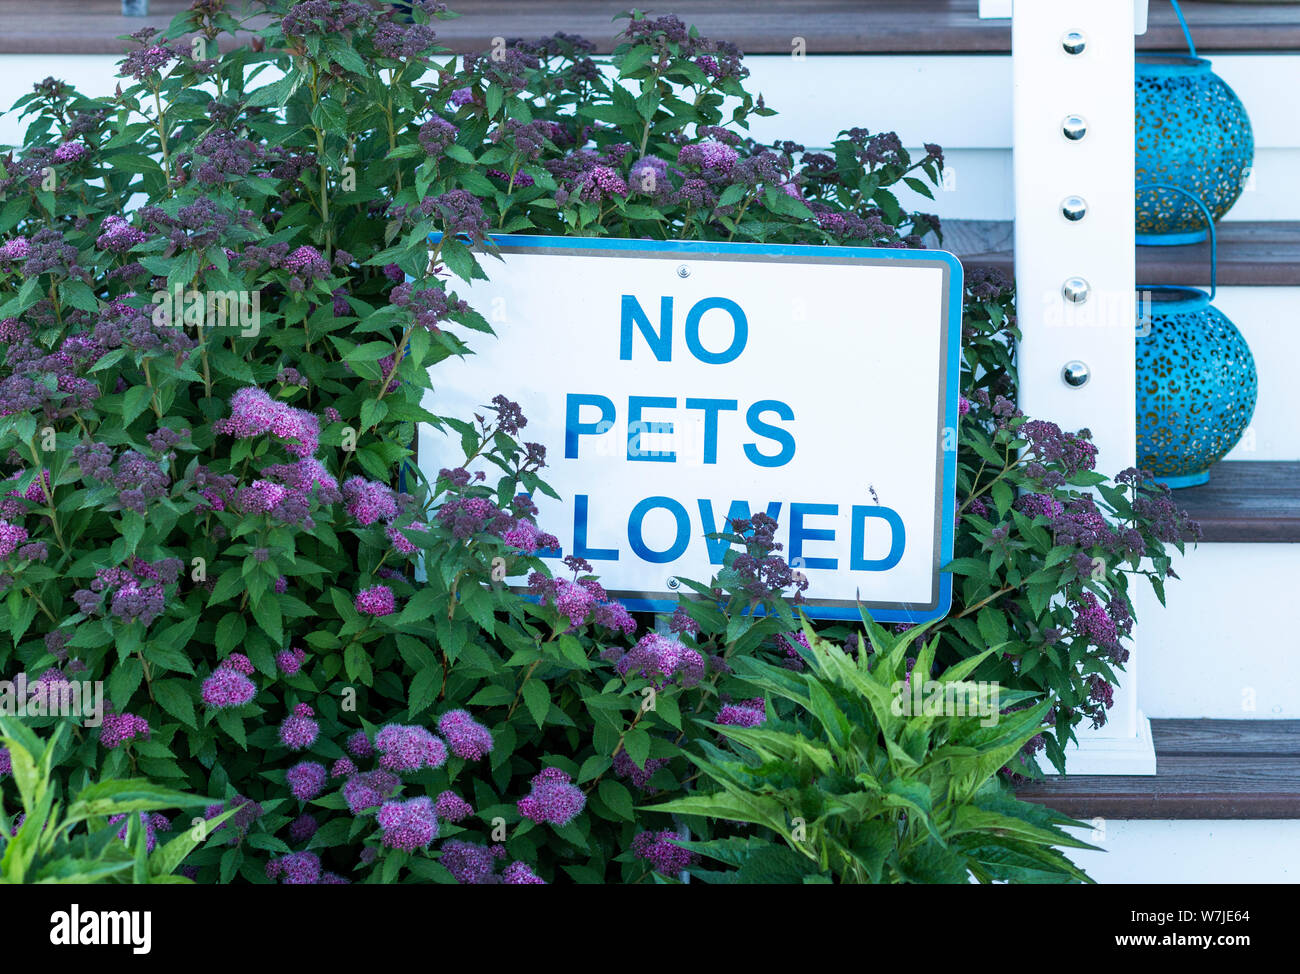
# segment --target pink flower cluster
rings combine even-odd
[[[342,789],[345,802],[353,815],[359,815],[371,809],[379,807],[400,785],[400,779],[394,774],[381,768],[366,772],[357,773],[348,778]]]
[[[118,713],[108,712],[103,715],[99,739],[104,746],[112,749],[139,738],[148,738],[150,731],[149,723],[145,719],[127,712]]]
[[[396,772],[417,772],[424,768],[436,769],[446,763],[447,751],[444,742],[419,725],[407,725],[389,724],[380,729],[376,737],[375,746],[380,753],[379,766]]]
[[[656,872],[666,876],[675,876],[680,873],[697,859],[695,854],[675,844],[682,838],[670,829],[658,832],[641,832],[633,838],[632,850],[637,857],[646,860]]]
[[[568,774],[557,768],[545,768],[531,779],[531,792],[516,803],[521,814],[535,822],[563,826],[572,821],[585,808],[586,796],[571,780]]]
[[[474,809],[470,804],[455,793],[449,790],[439,794],[435,801],[435,811],[438,818],[454,823],[462,821],[474,813]]]
[[[393,520],[399,514],[396,496],[393,490],[386,485],[357,476],[353,476],[342,485],[342,494],[346,510],[363,526],[368,526],[380,520]]]
[[[636,623],[620,603],[610,601],[603,587],[594,579],[584,578],[573,581],[561,578],[551,578],[535,571],[528,576],[528,591],[544,604],[550,604],[576,628],[588,621],[630,636],[635,633]]]
[[[660,689],[675,681],[683,687],[695,686],[704,675],[704,661],[699,653],[678,641],[656,633],[649,633],[615,663],[617,671],[624,676],[633,675],[651,680]]]
[[[151,852],[155,849],[157,842],[157,832],[167,832],[171,830],[172,824],[163,814],[141,812],[136,813],[145,832],[147,852]],[[108,820],[110,825],[120,822],[124,823],[116,836],[125,842],[128,838],[129,821],[126,813],[110,816]]]
[[[236,392],[231,399],[232,416],[218,420],[213,424],[214,432],[227,434],[243,439],[268,433],[286,441],[285,447],[288,452],[301,458],[313,457],[319,445],[319,419],[312,414],[277,401],[257,386],[250,386]]]
[[[314,713],[311,707],[305,704],[299,704],[294,707],[293,713],[284,720],[279,729],[279,738],[282,744],[291,750],[304,750],[314,743],[319,733],[319,725],[314,719]]]
[[[392,614],[396,609],[394,592],[387,586],[380,584],[359,592],[355,598],[355,608],[360,614],[378,617]]]
[[[287,676],[296,675],[300,670],[307,657],[307,653],[299,647],[283,650],[275,656],[277,667]]]
[[[715,719],[715,724],[744,727],[757,727],[766,721],[765,702],[763,698],[755,698],[740,703],[723,705],[718,712]]]
[[[219,710],[230,709],[248,704],[256,696],[257,688],[253,681],[236,665],[232,663],[232,659],[239,654],[232,654],[201,684],[201,697],[206,706]]]
[[[305,761],[292,766],[286,773],[286,781],[294,797],[301,801],[309,801],[319,796],[323,790],[327,779],[327,770],[321,763]]]
[[[418,797],[399,802],[390,802],[383,805],[377,814],[377,822],[381,830],[381,838],[384,845],[390,848],[411,852],[429,845],[438,834],[439,826],[432,801],[427,797]]]
[[[488,728],[474,720],[466,710],[454,710],[446,713],[440,718],[438,725],[439,730],[447,740],[453,754],[465,760],[474,761],[479,760],[489,754],[493,748],[493,736]]]
[[[0,559],[7,559],[23,544],[27,541],[29,536],[27,531],[24,527],[0,520]]]

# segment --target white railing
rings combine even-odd
[[[1135,463],[1134,43],[1134,33],[1146,27],[1146,0],[1019,0],[1012,11],[1013,57],[1015,242],[1018,321],[1024,337],[1019,347],[1022,407],[1027,414],[1052,418],[1067,429],[1089,427],[1099,450],[1098,469],[1113,474]],[[1148,722],[1136,705],[1140,655],[1135,644],[1106,727],[1080,734],[1081,746],[1069,756],[1068,767],[1073,774],[1155,774],[1155,757]],[[1012,5],[981,0],[981,17]]]

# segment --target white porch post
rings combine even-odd
[[[1053,420],[1068,430],[1088,426],[1099,449],[1098,470],[1112,475],[1135,463],[1134,35],[1145,22],[1145,0],[1018,0],[1013,16],[1015,232],[1017,315],[1024,336],[1019,349],[1021,407],[1028,416]],[[1155,759],[1148,722],[1136,706],[1139,656],[1135,645],[1106,726],[1098,731],[1080,730],[1081,747],[1070,750],[1067,765],[1070,774],[1155,774]]]

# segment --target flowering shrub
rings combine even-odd
[[[804,665],[792,609],[808,583],[781,557],[770,518],[729,525],[727,568],[659,626],[631,617],[576,557],[553,575],[538,555],[557,543],[536,520],[547,446],[527,440],[527,418],[502,394],[473,417],[434,416],[420,405],[441,360],[466,353],[489,324],[454,293],[455,283],[492,273],[494,231],[919,247],[940,221],[902,209],[890,186],[937,183],[943,154],[935,145],[914,161],[894,135],[846,129],[826,153],[746,138],[746,120],[772,111],[746,91],[740,52],[667,18],[632,15],[606,71],[579,37],[517,43],[459,66],[436,46],[440,3],[414,2],[408,23],[387,6],[332,0],[266,4],[279,16],[254,45],[209,58],[219,35],[238,26],[219,0],[200,0],[165,33],[138,31],[116,95],[92,100],[49,78],[19,103],[31,125],[0,177],[0,470],[1,673],[40,673],[39,685],[104,680],[110,705],[100,730],[78,729],[58,768],[66,779],[131,773],[210,797],[205,814],[219,832],[184,861],[200,881],[271,883],[637,881],[680,855],[673,816],[637,806],[690,787],[689,751],[721,726],[754,727],[764,709],[732,664],[751,656],[793,668]],[[1083,580],[1075,555],[1140,547],[1164,573],[1163,539],[1186,528],[1139,478],[1101,496],[1132,530],[1118,531],[1067,486],[1090,483],[1088,444],[1015,415],[1007,292],[973,281],[968,317],[958,607],[937,632],[940,656],[968,657],[1056,703],[1056,740],[1099,703],[1089,681],[1114,682],[1107,656],[1126,628],[1118,561]],[[410,460],[419,421],[458,436],[466,459],[428,482]]]

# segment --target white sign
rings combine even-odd
[[[952,557],[962,271],[957,259],[941,251],[504,236],[496,238],[505,262],[483,261],[490,282],[477,281],[463,295],[491,324],[497,336],[475,335],[473,356],[439,362],[424,406],[437,415],[468,418],[499,393],[520,404],[528,422],[520,437],[547,447],[544,477],[563,501],[536,495],[539,526],[562,542],[551,564],[572,553],[590,561],[605,588],[634,610],[672,610],[681,577],[707,583],[721,565],[726,544],[706,536],[729,529],[726,522],[764,511],[778,521],[784,556],[809,579],[806,611],[814,618],[857,619],[859,603],[881,622],[919,622],[943,616],[950,606],[950,575],[938,571]],[[458,437],[422,427],[418,460],[429,478],[461,462]]]

